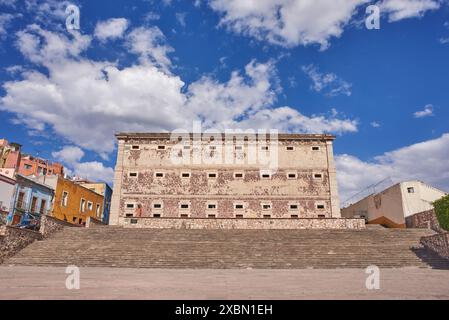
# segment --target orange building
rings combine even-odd
[[[52,216],[58,219],[75,224],[84,224],[89,216],[100,220],[103,212],[104,198],[103,196],[76,183],[60,176],[45,176],[46,184],[54,188],[55,193],[52,211]]]
[[[59,175],[64,176],[64,169],[63,165],[59,163],[53,162],[28,155],[22,155],[18,172],[19,173],[25,176],[35,175],[36,177],[44,175]]]

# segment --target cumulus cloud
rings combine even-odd
[[[432,116],[434,115],[434,110],[433,105],[429,104],[424,107],[424,110],[417,111],[413,114],[415,118],[422,118]]]
[[[380,5],[381,12],[388,14],[389,21],[392,22],[398,21],[403,19],[421,17],[428,11],[438,9],[440,6],[440,1],[436,0],[383,0]]]
[[[168,71],[162,64],[170,64],[165,50],[158,47],[167,45],[152,42],[152,36],[144,35],[142,41],[150,45],[135,45],[134,50],[151,58],[136,65],[120,67],[107,61],[96,61],[83,57],[83,52],[91,43],[90,37],[77,34],[68,36],[44,30],[34,25],[18,33],[17,47],[27,59],[44,68],[45,72],[27,68],[20,79],[6,82],[3,87],[6,93],[0,100],[0,109],[14,113],[16,123],[22,123],[38,132],[54,132],[81,148],[94,151],[104,158],[114,150],[114,133],[118,131],[165,131],[180,128],[191,129],[193,121],[201,121],[205,127],[230,128],[237,127],[272,128],[284,131],[307,132],[357,132],[357,121],[337,117],[336,112],[329,117],[324,115],[307,116],[288,106],[274,107],[281,90],[273,61],[262,63],[253,60],[241,71],[233,71],[227,81],[219,81],[211,76],[205,76],[187,85],[177,76]],[[159,34],[159,29],[142,28],[133,30],[138,34],[147,32]],[[138,35],[127,40],[131,41],[141,39]]]
[[[174,51],[174,49],[165,43],[165,37],[161,30],[157,27],[140,27],[133,30],[127,37],[129,51],[136,54],[139,56],[142,63],[151,63],[163,68],[166,72],[171,67],[171,61],[168,55],[169,53]]]
[[[334,73],[320,73],[318,69],[315,65],[311,64],[312,65],[304,66],[302,68],[303,72],[311,79],[313,83],[311,87],[314,91],[319,92],[323,92],[329,96],[333,96],[342,95],[351,96],[352,92],[351,93],[352,84],[344,80],[339,77]]]
[[[222,14],[220,24],[227,27],[235,32],[251,36],[261,40],[266,40],[272,43],[288,47],[302,45],[319,44],[323,50],[327,48],[331,38],[338,38],[342,35],[344,27],[348,24],[360,5],[365,4],[369,0],[276,0],[254,1],[228,0],[210,0],[209,3],[212,9]]]
[[[353,195],[359,192],[368,186],[387,178],[391,178],[393,182],[418,179],[449,192],[449,154],[449,132],[438,138],[415,144],[392,151],[376,157],[371,161],[364,161],[354,156],[345,154],[336,156],[337,175],[339,183],[340,192],[340,196],[343,202]]]
[[[129,24],[128,20],[124,18],[112,18],[105,21],[98,22],[95,28],[94,34],[96,38],[103,42],[112,39],[112,40],[117,39],[123,37],[124,34]]]
[[[83,150],[78,147],[74,146],[66,146],[59,151],[57,151],[52,153],[52,157],[58,161],[62,162],[66,166],[68,167],[68,172],[73,175],[94,181],[101,181],[111,183],[113,178],[113,169],[109,167],[105,167],[101,162],[94,161],[90,162],[81,162],[81,160],[85,154]]]
[[[375,121],[371,122],[370,124],[373,128],[377,128],[381,127],[381,124]]]

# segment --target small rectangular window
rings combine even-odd
[[[408,193],[414,193],[415,192],[414,187],[408,187],[407,189]]]
[[[215,173],[208,173],[208,178],[211,178],[212,179],[217,177],[217,174]]]
[[[132,148],[132,150],[139,150],[140,148],[140,146],[138,145],[133,145]]]
[[[182,209],[189,209],[190,205],[189,207],[189,204],[181,204],[180,207]]]
[[[217,205],[215,204],[208,204],[208,209],[216,209],[217,207]]]
[[[319,210],[324,209],[325,209],[325,205],[321,204],[318,204],[317,207],[317,209],[321,209]]]
[[[160,218],[161,216],[161,214],[153,214],[153,217],[156,218]]]
[[[181,174],[181,177],[184,178],[190,178],[190,173],[186,172],[185,172]]]
[[[133,214],[126,214],[126,217],[133,217]]]
[[[320,147],[318,146],[313,146],[312,149],[314,151],[319,151],[320,149]]]
[[[180,217],[183,218],[187,218],[190,216],[187,214],[181,214]]]
[[[263,215],[264,220],[265,219],[267,219],[271,218],[271,215]]]
[[[271,210],[271,204],[263,204],[262,207],[263,210]]]
[[[160,145],[156,148],[159,150],[165,150],[166,148],[166,146],[164,145]]]
[[[164,177],[164,173],[160,172],[156,172],[155,175],[156,178],[163,178]]]
[[[190,150],[191,146],[189,145],[185,145],[184,144],[183,149],[188,150]]]
[[[327,216],[323,215],[318,215],[318,218],[325,218]]]
[[[314,174],[314,178],[317,179],[322,179],[322,174]]]
[[[290,210],[296,210],[300,207],[297,206],[299,205],[293,204],[291,205],[290,206]]]
[[[292,146],[287,146],[286,149],[288,151],[294,151],[294,147]]]
[[[62,206],[67,207],[68,201],[68,192],[64,191],[63,190],[62,201]]]
[[[138,220],[136,219],[131,219],[130,222],[132,224],[137,224],[138,222]]]
[[[264,179],[270,179],[271,178],[271,174],[267,173],[263,173],[262,175],[261,173],[261,178]]]
[[[134,208],[134,204],[130,203],[128,203],[127,205],[126,203],[126,208],[129,209],[133,209]]]
[[[297,174],[295,173],[288,173],[287,177],[289,178],[287,179],[297,179]]]
[[[80,211],[83,212],[85,212],[86,201],[85,199],[81,199],[80,207]]]
[[[87,204],[87,207],[88,211],[92,211],[93,209],[93,203],[89,201]]]
[[[216,215],[214,214],[210,214],[209,213],[208,218],[216,218]]]
[[[235,207],[236,210],[239,210],[244,209],[244,205],[242,204],[236,204]]]
[[[161,209],[162,208],[162,204],[160,203],[155,203],[154,205],[153,203],[153,208],[156,209]]]
[[[262,146],[261,149],[263,151],[268,151],[269,149],[269,147],[267,146]]]
[[[291,215],[291,218],[298,218],[298,215]]]
[[[234,217],[239,218],[244,218],[244,215],[240,214],[238,214]]]
[[[137,177],[137,172],[130,172],[129,175],[129,177]]]
[[[244,148],[241,146],[235,146],[235,150],[241,150]]]
[[[239,172],[238,173],[234,173],[234,178],[237,179],[242,179],[244,176],[244,174]]]

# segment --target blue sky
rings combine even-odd
[[[335,150],[340,190],[343,200],[364,187],[388,177],[394,180],[419,179],[444,189],[449,190],[449,87],[449,2],[445,0],[389,0],[377,1],[355,0],[326,1],[322,0],[266,0],[262,2],[241,0],[153,1],[110,1],[0,0],[0,136],[23,144],[25,151],[62,162],[75,174],[111,181],[115,157],[114,131],[156,131],[187,127],[196,119],[203,119],[205,127],[273,128],[289,132],[328,132],[336,134]],[[70,3],[78,6],[81,14],[79,31],[67,31],[65,9]],[[366,7],[375,4],[381,10],[380,30],[369,30],[365,27]]]

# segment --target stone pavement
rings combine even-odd
[[[449,299],[449,271],[416,268],[382,269],[380,273],[380,290],[367,290],[365,283],[368,276],[363,269],[303,270],[265,270],[257,269],[242,270],[232,269],[228,270],[210,269],[164,269],[84,268],[80,268],[80,290],[67,290],[65,284],[67,276],[63,267],[48,267],[0,266],[0,299],[207,299]]]

